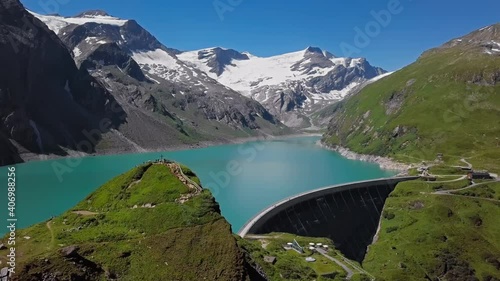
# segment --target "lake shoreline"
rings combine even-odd
[[[352,151],[347,148],[340,146],[331,146],[327,145],[321,141],[318,141],[318,145],[326,149],[337,152],[342,156],[348,159],[361,161],[378,164],[381,169],[388,170],[392,170],[400,172],[399,176],[400,175],[407,174],[409,169],[411,168],[411,164],[406,164],[396,161],[392,158],[374,155],[370,155],[357,153]]]
[[[272,135],[248,137],[222,140],[220,141],[203,141],[193,144],[181,144],[153,149],[131,150],[117,148],[106,150],[102,150],[96,153],[87,153],[71,150],[65,150],[68,155],[46,154],[38,154],[27,152],[21,154],[21,158],[25,161],[17,164],[25,164],[23,163],[51,160],[82,158],[101,156],[106,156],[130,154],[142,154],[164,152],[182,151],[189,150],[199,149],[217,146],[226,145],[242,144],[254,141],[264,141],[285,139],[297,137],[304,137],[323,136],[318,133],[304,133],[300,134],[296,133],[295,134],[272,136]]]
[[[143,153],[90,157],[45,161],[33,161],[16,166],[16,175],[19,180],[18,196],[23,199],[24,204],[19,210],[19,227],[24,228],[42,222],[71,208],[86,198],[99,187],[116,177],[145,162],[163,157],[190,167],[200,180],[204,188],[211,191],[219,204],[223,215],[230,223],[234,230],[238,230],[249,219],[262,209],[288,197],[328,186],[344,184],[353,182],[391,177],[397,173],[380,169],[377,165],[365,165],[349,160],[316,144],[321,138],[319,134],[293,134],[285,136],[267,137],[267,141],[250,142],[242,145],[225,145],[200,149],[153,153]],[[243,143],[250,139],[237,139],[230,143]],[[6,180],[8,173],[1,173],[0,180]],[[6,171],[8,167],[1,167],[0,171]],[[4,212],[0,212],[3,217],[8,215]]]

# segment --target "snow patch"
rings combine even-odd
[[[382,74],[373,78],[368,81],[368,83],[372,83],[377,81],[390,75],[394,73],[395,72],[389,72]]]
[[[487,54],[492,55],[498,55],[496,54],[500,53],[500,48],[496,49],[498,48],[493,48],[490,50],[486,49],[484,52]]]
[[[348,65],[348,58],[331,58],[330,61],[331,61],[336,65],[343,65],[345,67],[349,66]]]
[[[86,39],[85,37],[85,42],[88,44],[92,45],[99,44],[99,45],[108,43],[110,42],[106,42],[108,41],[101,39],[103,38],[93,37],[87,37]]]
[[[355,82],[353,82],[341,90],[334,90],[328,93],[313,93],[312,92],[311,97],[313,101],[309,101],[313,103],[314,100],[320,101],[339,100],[340,100],[344,98],[350,91],[360,84],[361,83]]]
[[[73,50],[73,54],[75,58],[79,57],[82,53],[80,49],[77,47],[76,46]]]
[[[204,50],[198,50],[194,51],[184,52],[182,53],[177,55],[177,58],[184,62],[188,65],[196,68],[207,74],[212,78],[217,79],[217,75],[214,73],[210,72],[210,68],[207,65],[208,58],[200,60],[198,58],[198,52],[202,51]]]
[[[180,66],[175,58],[162,49],[158,49],[154,51],[140,52],[133,53],[133,58],[136,62],[140,64],[151,65],[161,65],[166,66],[173,69],[178,69]]]
[[[82,25],[88,23],[95,23],[108,25],[119,26],[123,26],[129,20],[124,20],[117,18],[109,16],[99,16],[99,15],[74,18],[75,17],[66,17],[56,16],[42,15],[29,11],[33,15],[39,19],[43,22],[52,30],[57,34],[59,34],[60,30],[69,25],[73,24],[78,25]]]
[[[156,83],[157,84],[161,84],[159,81],[153,78],[146,74],[145,76],[150,80]]]
[[[361,60],[363,59],[360,58],[356,58],[358,59],[352,59],[349,65],[349,67],[354,67],[360,64],[361,64]]]
[[[190,79],[193,75],[193,71],[180,61],[176,57],[161,49],[157,49],[153,51],[136,52],[132,54],[132,58],[139,64],[144,71],[161,78],[169,81],[178,82],[185,82]]]
[[[491,26],[482,27],[484,28],[479,29],[479,31],[483,31],[484,30],[493,28],[493,26],[489,25]]]

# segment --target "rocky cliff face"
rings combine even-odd
[[[209,72],[217,75],[218,76],[222,75],[225,70],[226,66],[235,66],[232,63],[233,60],[249,60],[248,55],[239,52],[235,50],[229,49],[223,49],[219,47],[210,50],[202,50],[198,52],[198,60],[206,60],[206,65],[210,68]]]
[[[18,150],[5,135],[0,133],[0,166],[8,165],[10,164],[22,162],[22,160],[19,155],[19,151]]]
[[[0,58],[2,65],[0,72],[0,130],[6,138],[14,140],[29,151],[38,153],[46,151],[56,151],[62,148],[79,149],[78,144],[85,137],[83,132],[92,130],[99,127],[99,120],[106,118],[111,122],[110,127],[117,126],[121,123],[116,117],[124,112],[116,104],[113,96],[83,69],[78,69],[63,43],[41,22],[26,11],[17,0],[7,0],[0,3]],[[87,150],[94,150],[92,143]]]

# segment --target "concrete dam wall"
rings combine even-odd
[[[269,207],[257,215],[241,228],[239,235],[243,237],[252,234],[265,234],[273,232],[283,232],[312,237],[327,237],[333,240],[337,248],[347,257],[361,262],[377,230],[383,207],[386,199],[399,182],[415,179],[419,177],[401,177],[358,182],[328,187],[300,194],[281,201]]]

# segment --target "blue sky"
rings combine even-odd
[[[317,46],[329,51],[338,56],[366,57],[373,65],[380,66],[388,70],[396,70],[412,62],[425,50],[439,45],[451,39],[468,33],[474,30],[500,21],[500,1],[494,0],[355,0],[169,0],[21,0],[27,8],[39,13],[58,13],[65,16],[72,15],[91,9],[102,9],[114,16],[129,19],[135,19],[167,46],[182,50],[192,50],[216,46],[231,48],[241,51],[248,51],[257,56],[269,56],[304,49],[308,46]],[[381,15],[382,20],[376,20],[373,11]]]

